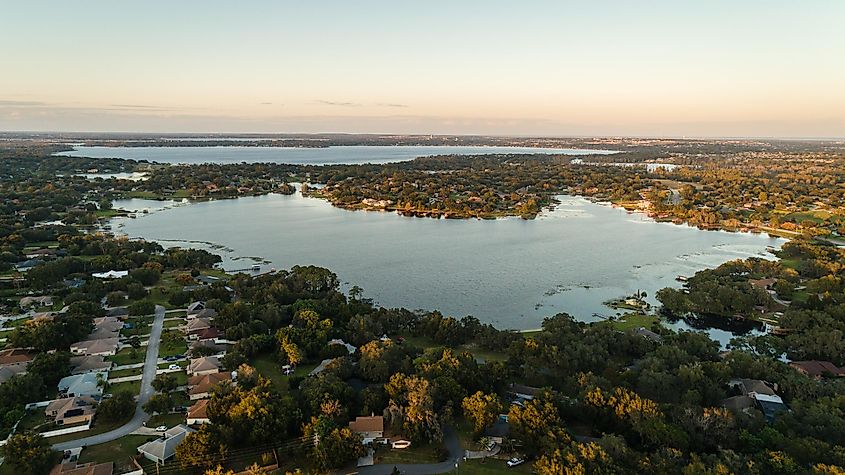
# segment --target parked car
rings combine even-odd
[[[411,446],[411,442],[406,440],[398,440],[400,441],[396,441],[392,442],[391,447],[393,449],[405,449]]]
[[[168,429],[166,425],[161,425],[157,427],[156,426],[155,431],[160,432],[164,432]]]
[[[181,370],[182,368],[182,367],[176,364],[172,364],[167,368],[170,370]]]
[[[507,466],[510,467],[514,467],[523,464],[525,461],[525,459],[520,457],[516,457],[509,459],[507,462]]]

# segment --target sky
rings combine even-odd
[[[580,1],[438,1],[222,1],[88,0],[75,2],[29,0],[3,3],[0,25],[0,131],[293,133],[318,132],[593,136],[786,137],[845,137],[845,0]]]

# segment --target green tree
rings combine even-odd
[[[52,465],[53,459],[53,453],[47,440],[39,434],[27,433],[16,433],[7,440],[5,445],[0,446],[0,452],[5,462],[15,468],[18,473],[37,475],[47,473]]]

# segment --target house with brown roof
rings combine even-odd
[[[20,348],[12,348],[8,349],[0,350],[0,368],[4,368],[17,374],[21,374],[25,372],[28,365],[34,359],[35,355],[32,351]]]
[[[106,338],[104,339],[86,340],[74,343],[69,347],[72,354],[79,355],[92,355],[111,356],[115,354],[119,346],[119,338]]]
[[[841,368],[828,361],[809,360],[811,361],[794,361],[788,364],[801,373],[809,377],[816,379],[821,379],[824,377],[840,377],[845,376],[845,368]]]
[[[58,465],[51,470],[50,475],[113,475],[114,462],[100,463],[96,463],[92,462],[84,463],[71,462]]]
[[[53,418],[57,425],[67,425],[83,423],[87,423],[91,421],[95,413],[96,402],[93,398],[86,396],[79,396],[57,399],[50,402],[45,409],[45,416]]]
[[[200,330],[189,336],[198,341],[212,341],[220,337],[221,333],[216,327],[211,327],[206,329]]]
[[[193,404],[189,409],[187,413],[186,423],[189,425],[198,425],[210,423],[207,412],[208,399],[200,399]]]
[[[384,420],[383,416],[376,416],[360,416],[349,423],[349,429],[353,432],[362,436],[364,444],[372,443],[374,439],[383,437],[384,431]]]
[[[202,318],[196,318],[189,321],[185,327],[185,331],[191,339],[196,339],[197,333],[208,329],[213,327],[209,319]]]
[[[209,398],[210,396],[210,391],[217,385],[225,381],[232,381],[232,373],[222,371],[221,372],[192,376],[188,381],[188,385],[190,388],[188,392],[190,400],[195,400]]]
[[[219,372],[221,366],[218,359],[215,357],[199,357],[191,360],[187,368],[187,373],[189,376],[202,375],[206,375]]]
[[[19,305],[22,309],[26,309],[32,307],[38,307],[53,306],[53,298],[50,296],[27,296],[20,299]]]

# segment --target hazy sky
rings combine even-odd
[[[43,1],[3,2],[0,24],[0,130],[203,132],[348,132],[500,134],[844,137],[845,133],[845,0],[643,1],[365,1]]]

